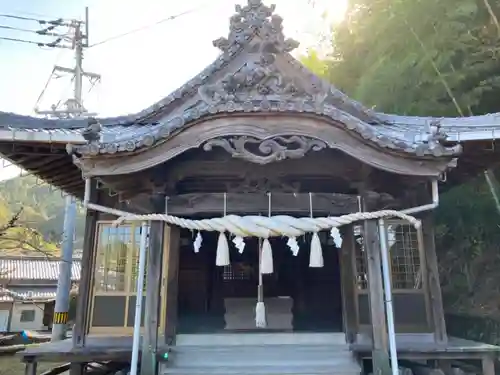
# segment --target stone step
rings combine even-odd
[[[361,375],[361,368],[349,349],[343,334],[275,333],[264,333],[252,334],[242,333],[240,334],[214,334],[178,335],[168,362],[160,364],[160,374],[165,375],[323,375]]]
[[[200,367],[178,367],[174,366],[170,367],[163,367],[160,369],[160,373],[166,375],[202,375],[206,374],[223,375],[294,375],[321,375],[325,374],[334,375],[360,375],[361,371],[360,367],[342,367],[320,366],[292,366],[284,364],[280,366],[256,366],[248,367],[244,366],[236,367],[232,367],[220,366],[212,368]]]
[[[209,334],[181,334],[176,336],[176,346],[231,346],[275,344],[276,345],[346,345],[345,337],[345,333],[268,333],[262,332],[260,333],[231,333]]]
[[[270,364],[277,363],[282,363],[284,358],[291,363],[313,363],[332,364],[349,363],[353,361],[352,355],[347,347],[321,346],[267,345],[262,346],[220,347],[206,348],[208,347],[190,347],[189,349],[177,347],[172,348],[171,359],[177,364],[202,364],[209,366],[213,363],[216,365],[223,363],[226,365],[239,364],[251,364],[255,362]]]

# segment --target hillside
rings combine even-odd
[[[19,222],[24,228],[19,228],[11,231],[7,237],[0,240],[0,249],[2,256],[15,255],[42,255],[35,247],[54,255],[58,255],[63,228],[65,200],[60,192],[32,176],[25,176],[8,180],[0,183],[0,224],[4,223],[22,209]],[[81,207],[79,207],[77,216],[75,249],[81,248],[83,242],[84,220]],[[39,237],[32,232],[39,232]]]

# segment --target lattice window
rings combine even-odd
[[[387,237],[392,269],[392,284],[394,289],[421,289],[422,285],[421,258],[420,259],[417,233],[414,227],[410,224],[400,221],[387,221]]]
[[[392,279],[392,288],[395,290],[422,289],[422,279],[421,260],[418,245],[418,239],[417,234],[413,226],[403,221],[397,221],[387,220],[386,223],[388,246],[391,263]],[[356,272],[356,283],[358,290],[366,290],[368,287],[368,281],[366,257],[363,242],[363,226],[354,226],[354,233],[356,240],[355,256]]]
[[[251,267],[247,266],[243,263],[235,263],[232,265],[224,266],[222,276],[223,281],[242,280],[250,280],[252,277],[252,271]]]
[[[136,246],[133,242],[132,230],[130,226],[125,226],[114,227],[110,224],[100,223],[99,226],[97,250],[98,256],[98,264],[95,277],[96,281],[96,291],[118,292],[122,292],[126,291],[126,277],[127,259],[128,253]]]

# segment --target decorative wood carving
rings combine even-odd
[[[283,160],[288,158],[293,159],[300,158],[310,151],[319,151],[328,147],[325,142],[315,139],[303,136],[278,136],[262,140],[254,137],[244,136],[224,138],[222,137],[209,140],[204,144],[203,149],[210,152],[214,147],[221,147],[229,153],[235,158],[240,158],[255,163],[264,165],[269,163]],[[256,150],[252,150],[251,145],[258,145]]]

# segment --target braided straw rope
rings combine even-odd
[[[283,215],[267,217],[263,216],[246,216],[228,215],[223,217],[210,219],[196,220],[185,219],[165,214],[152,214],[138,215],[132,214],[119,217],[113,224],[117,226],[126,221],[163,221],[169,224],[196,231],[205,231],[228,232],[240,237],[248,237],[252,236],[262,238],[266,238],[280,236],[297,237],[306,233],[335,228],[358,221],[394,217],[406,220],[418,229],[421,225],[421,221],[412,216],[393,210],[383,210],[372,212],[358,212],[336,217],[324,217],[310,218],[306,217],[298,218]]]

